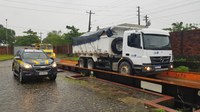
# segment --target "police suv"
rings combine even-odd
[[[42,50],[28,49],[20,49],[16,54],[16,55],[13,60],[12,66],[12,70],[14,75],[20,77],[18,78],[20,83],[23,83],[26,78],[29,77],[49,77],[50,80],[55,80],[57,76],[57,65],[53,58],[48,57],[46,53],[45,54]]]

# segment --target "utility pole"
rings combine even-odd
[[[146,24],[147,27],[148,25],[148,18],[149,18],[146,14],[144,17],[144,20]]]
[[[86,13],[89,13],[89,19],[88,32],[90,32],[91,28],[91,15],[94,14],[96,13],[94,13],[90,10],[89,12],[87,11]]]
[[[138,15],[138,25],[140,25],[140,6],[137,7],[138,11],[137,9]]]
[[[40,39],[42,44],[42,34],[44,33],[40,32],[39,35],[40,33]]]
[[[5,40],[6,46],[6,51],[8,55],[8,39],[7,35],[8,37],[7,32],[7,18],[6,20],[6,42]]]

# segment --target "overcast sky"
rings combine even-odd
[[[182,21],[185,23],[191,23],[200,24],[200,0],[0,0],[0,24],[6,26],[6,22],[5,19],[7,19],[8,28],[14,29],[16,31],[16,35],[23,35],[22,31],[26,31],[31,28],[34,31],[43,33],[43,39],[47,33],[53,30],[60,30],[63,32],[67,32],[66,25],[73,25],[78,28],[79,28],[81,32],[86,32],[88,29],[88,15],[87,11],[91,10],[96,14],[92,14],[92,25],[91,25],[93,32],[99,26],[100,28],[124,23],[128,23],[137,24],[137,6],[141,6],[141,24],[146,24],[143,20],[145,15],[147,15],[151,22],[151,28],[157,28],[161,29],[163,28],[170,27],[173,22],[178,22]]]

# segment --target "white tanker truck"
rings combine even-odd
[[[85,67],[90,69],[94,68],[112,71],[116,71],[123,74],[130,74],[141,75],[150,74],[154,73],[168,70],[173,68],[172,61],[173,60],[171,47],[169,37],[169,33],[165,31],[161,30],[146,29],[146,28],[140,29],[132,27],[122,26],[116,26],[112,27],[101,29],[95,32],[90,32],[83,35],[79,37],[73,37],[73,53],[79,55],[79,59],[78,64],[81,67]]]

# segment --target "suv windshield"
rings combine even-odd
[[[148,34],[144,34],[143,37],[143,43],[144,49],[159,50],[167,50],[171,49],[170,40],[169,42],[169,37],[166,35],[160,35]]]
[[[22,56],[23,56],[24,59],[47,59],[48,58],[46,54],[42,52],[24,52]]]

